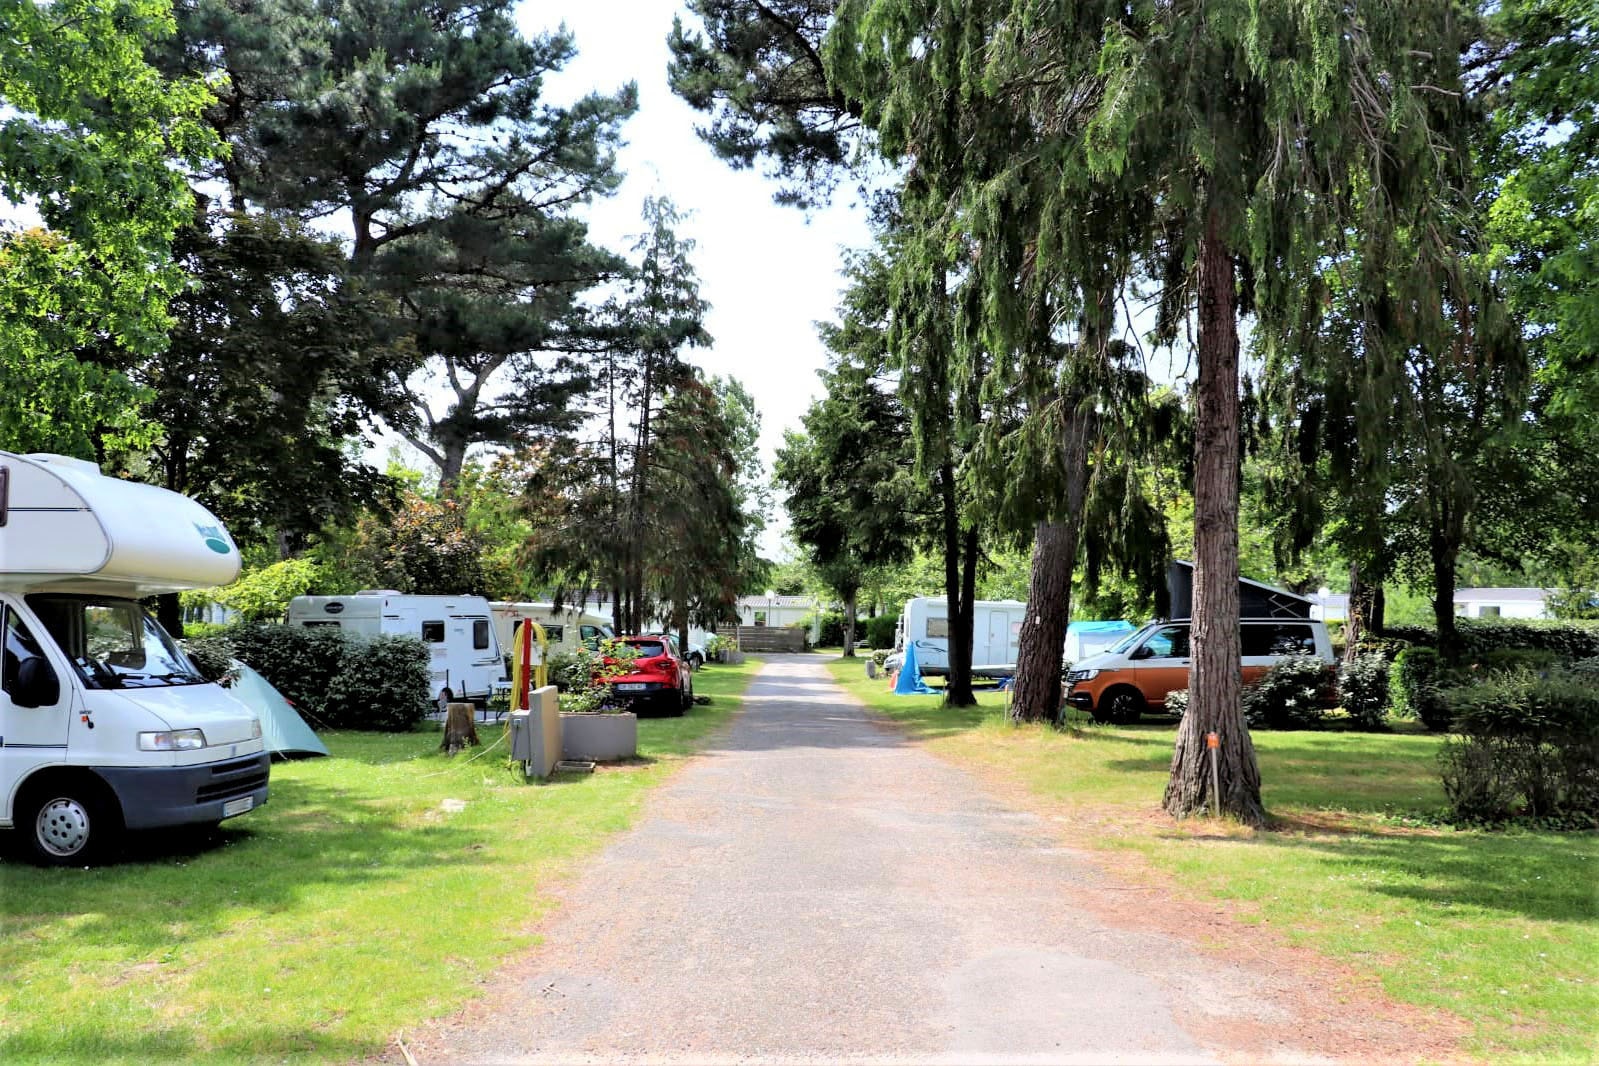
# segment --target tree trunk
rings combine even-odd
[[[468,746],[479,746],[480,742],[475,729],[475,706],[469,702],[452,702],[447,705],[447,714],[443,737],[440,748],[448,754],[453,755]]]
[[[858,593],[857,589],[851,588],[845,598],[843,624],[843,658],[854,658],[855,628],[855,617]]]
[[[1459,662],[1461,654],[1460,642],[1454,607],[1453,595],[1456,589],[1456,575],[1460,542],[1446,532],[1434,532],[1431,538],[1431,550],[1433,569],[1433,611],[1438,637],[1438,652],[1444,662],[1452,665]]]
[[[1213,206],[1200,247],[1198,377],[1195,390],[1195,573],[1191,633],[1190,706],[1179,728],[1164,805],[1169,814],[1180,818],[1199,813],[1214,801],[1206,734],[1215,733],[1219,739],[1219,810],[1253,827],[1265,824],[1258,766],[1241,705],[1238,544],[1239,452],[1238,352],[1235,267]]]
[[[1352,562],[1350,566],[1350,589],[1344,625],[1345,650],[1343,659],[1346,664],[1353,664],[1359,655],[1359,648],[1364,632],[1364,619],[1369,610],[1370,589],[1362,580],[1359,564]]]
[[[978,530],[973,527],[965,530],[960,539],[962,568],[959,598],[950,608],[950,642],[949,669],[944,704],[953,707],[968,707],[977,705],[972,686],[976,566],[980,547]]]
[[[183,620],[180,593],[163,593],[156,597],[157,613],[157,620],[163,629],[174,638],[180,639],[184,636]]]
[[[1072,583],[1090,472],[1088,462],[1089,444],[1098,431],[1098,420],[1092,414],[1073,409],[1064,422],[1060,449],[1065,485],[1063,522],[1039,524],[1036,531],[1027,612],[1021,632],[1011,716],[1018,721],[1057,721],[1062,703],[1061,681],[1065,638],[1070,619]]]
[[[1077,543],[1077,524],[1070,520],[1063,522],[1039,522],[1036,528],[1026,612],[1021,631],[1017,665],[1010,714],[1015,721],[1044,721],[1056,719],[1062,698],[1061,674],[1065,634],[1069,621],[1072,572]]]

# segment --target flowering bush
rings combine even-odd
[[[612,713],[626,709],[614,700],[614,686],[617,679],[634,672],[633,662],[640,656],[632,646],[616,640],[602,641],[598,650],[581,648],[571,656],[562,657],[558,667],[552,662],[551,680],[561,689],[560,708],[564,712],[585,713]],[[557,668],[561,671],[558,678],[555,672]]]
[[[1314,656],[1293,656],[1277,661],[1260,680],[1244,689],[1242,700],[1246,720],[1251,728],[1295,729],[1311,725],[1322,719],[1334,682],[1333,666]]]

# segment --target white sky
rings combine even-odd
[[[750,390],[762,417],[762,455],[769,468],[785,429],[794,428],[821,388],[817,373],[828,361],[813,324],[832,317],[840,294],[842,247],[862,247],[870,240],[864,214],[847,186],[828,209],[807,214],[772,202],[775,186],[757,171],[735,172],[715,157],[693,132],[702,117],[670,92],[666,82],[667,38],[677,4],[660,0],[573,0],[559,4],[523,3],[519,15],[524,33],[537,33],[563,21],[573,34],[580,54],[551,86],[551,97],[561,99],[596,90],[611,91],[630,80],[638,82],[639,110],[623,129],[628,144],[618,159],[627,177],[619,193],[589,210],[592,240],[622,252],[641,229],[640,212],[645,197],[665,195],[688,215],[679,232],[697,243],[691,258],[700,278],[702,297],[712,305],[706,325],[715,342],[711,348],[687,352],[687,360],[714,374],[735,376]],[[780,551],[780,530],[775,522],[767,530],[762,554],[775,558]]]

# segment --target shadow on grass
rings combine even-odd
[[[1473,907],[1540,921],[1591,922],[1599,918],[1599,894],[1595,893],[1594,868],[1599,859],[1599,836],[1591,834],[1461,832],[1444,834],[1361,834],[1307,837],[1267,833],[1248,840],[1231,838],[1250,847],[1309,850],[1325,854],[1343,864],[1354,866],[1367,891],[1441,907]]]
[[[90,869],[40,869],[19,861],[13,851],[0,865],[6,889],[0,895],[0,925],[8,942],[32,936],[38,929],[73,918],[73,943],[102,946],[133,958],[172,945],[178,925],[185,940],[225,933],[241,907],[275,911],[292,908],[312,886],[403,880],[418,869],[473,865],[477,849],[492,843],[492,832],[441,824],[406,824],[403,812],[366,802],[344,791],[292,779],[273,783],[270,803],[255,816],[227,823],[209,832],[150,833],[133,836],[124,862]]]

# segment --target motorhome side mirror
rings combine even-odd
[[[24,660],[19,664],[16,682],[11,693],[13,705],[22,708],[34,708],[56,704],[60,698],[60,686],[55,672],[43,657],[34,656]]]

